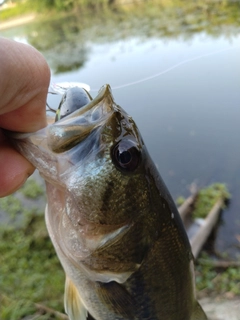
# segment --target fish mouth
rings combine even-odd
[[[83,160],[87,152],[92,150],[94,143],[97,149],[97,143],[99,135],[98,129],[100,130],[113,114],[116,108],[109,84],[107,84],[100,88],[97,96],[87,104],[57,122],[50,124],[46,127],[36,132],[28,133],[22,133],[6,131],[6,135],[11,141],[14,147],[38,169],[45,180],[55,184],[65,186],[60,178],[61,174],[65,172],[74,161],[72,155],[76,149]],[[78,144],[79,148],[72,148]],[[85,140],[84,143],[79,143]],[[86,139],[88,137],[91,139]]]
[[[63,119],[58,121],[51,125],[47,126],[47,143],[50,150],[56,153],[61,153],[66,151],[72,148],[79,143],[85,139],[94,129],[103,125],[107,121],[114,111],[113,106],[114,102],[110,86],[106,83],[99,91],[98,95],[86,105],[67,116]]]

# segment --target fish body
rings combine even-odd
[[[109,85],[104,85],[95,99],[91,100],[89,95],[84,97],[85,101],[76,111],[74,106],[61,117],[61,110],[58,111],[57,122],[33,134],[23,134],[11,135],[17,149],[40,171],[46,182],[48,202],[46,210],[46,223],[52,241],[66,274],[65,299],[65,308],[71,320],[86,320],[89,313],[95,320],[128,320],[138,319],[161,320],[203,320],[207,318],[196,299],[195,292],[193,259],[189,242],[174,202],[148,153],[145,144],[133,119],[119,106],[115,104]]]

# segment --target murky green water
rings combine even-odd
[[[116,102],[126,109],[133,117],[137,123],[150,152],[174,198],[180,195],[188,195],[190,183],[195,182],[201,187],[217,181],[227,183],[232,194],[232,200],[229,207],[224,213],[217,237],[216,248],[234,255],[240,254],[240,244],[236,236],[240,234],[240,150],[239,146],[240,126],[240,2],[221,2],[209,1],[187,2],[169,1],[162,5],[149,1],[135,6],[125,6],[111,12],[86,14],[57,18],[0,32],[1,35],[30,43],[38,48],[45,56],[51,66],[53,82],[76,81],[88,83],[92,88],[91,92],[93,96],[103,84],[108,83],[112,86]],[[56,106],[60,99],[49,95],[49,102],[52,107]]]

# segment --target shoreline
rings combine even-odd
[[[31,22],[36,18],[36,14],[27,14],[29,15],[25,15],[18,18],[13,18],[13,19],[2,22],[0,22],[0,31],[3,30],[18,26]]]

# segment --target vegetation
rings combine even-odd
[[[86,9],[86,8],[91,9],[101,9],[115,2],[111,0],[40,0],[36,1],[28,0],[13,0],[9,1],[5,1],[5,3],[11,2],[10,6],[5,8],[1,10],[1,20],[5,20],[8,19],[13,18],[20,15],[25,14],[32,12],[43,12],[45,13],[50,10],[54,10],[58,12],[63,11],[71,11],[77,8]]]
[[[213,184],[208,187],[201,189],[198,195],[193,212],[193,217],[196,218],[205,218],[219,198],[224,200],[222,201],[226,201],[230,199],[230,195],[225,184],[218,183],[214,183],[216,184]]]
[[[221,295],[226,298],[232,298],[236,296],[240,296],[240,266],[236,264],[235,266],[229,262],[229,264],[226,263],[226,266],[221,266],[221,264],[216,264],[213,262],[219,260],[215,260],[206,253],[202,253],[196,264],[196,284],[200,297]]]
[[[194,209],[192,213],[193,218],[206,218],[206,217],[218,199],[222,199],[225,206],[225,204],[231,197],[226,185],[224,184],[219,183],[215,183],[211,185],[200,190],[197,196],[197,198],[194,204]],[[186,199],[187,198],[185,198],[181,196],[176,199],[176,203],[179,207],[183,204]]]
[[[141,15],[143,19],[150,15],[154,18],[156,17],[161,18],[164,24],[170,19],[172,23],[164,26],[169,29],[168,31],[171,35],[171,30],[175,29],[175,25],[180,20],[185,29],[189,29],[193,32],[201,31],[211,26],[226,25],[239,25],[239,2],[230,0],[226,1],[202,0],[197,2],[193,0],[189,1],[181,0],[132,0],[128,1],[120,0],[34,0],[10,0],[12,1],[5,0],[13,5],[1,10],[1,21],[29,12],[36,12],[50,13],[51,17],[54,11],[59,15],[60,12],[72,12],[83,15],[87,10],[90,11],[106,9],[112,9],[112,14],[117,14],[124,13],[125,16],[129,14],[136,16]],[[159,27],[154,20],[154,29]],[[91,15],[90,19],[95,18]]]
[[[180,206],[185,202],[186,198],[182,197],[184,196],[180,196],[176,199],[176,203],[179,207]]]
[[[11,6],[1,10],[0,13],[0,17],[1,21],[2,21],[15,18],[20,16],[26,14],[32,13],[34,10],[30,4],[29,2],[23,2],[19,3],[16,3],[16,5]]]
[[[25,197],[32,198],[30,199],[35,199],[39,197],[44,195],[44,191],[42,187],[33,179],[29,178],[31,179],[28,179],[27,183],[25,183],[21,190],[21,191]]]
[[[200,294],[200,296],[221,295],[227,298],[232,298],[235,296],[240,296],[240,264],[234,261],[229,261],[227,257],[222,253],[219,258],[212,257],[205,252],[203,252],[197,261],[196,266],[196,282],[197,290]],[[216,183],[205,188],[201,189],[198,195],[193,213],[193,218],[205,218],[216,202],[221,199],[226,202],[230,199],[230,195],[225,184]]]
[[[8,9],[0,10],[0,21],[16,16],[19,9],[19,16],[24,13],[35,12],[38,18],[30,24],[26,25],[23,33],[21,27],[14,31],[14,35],[21,37],[24,32],[25,40],[43,53],[54,73],[61,73],[79,69],[85,64],[91,51],[91,42],[98,43],[104,43],[137,36],[142,42],[151,37],[165,39],[189,39],[197,33],[204,32],[214,37],[222,36],[230,38],[240,32],[240,16],[239,3],[235,1],[216,1],[212,0],[204,1],[165,0],[127,1],[127,5],[118,5],[122,1],[98,0],[48,0],[40,1],[22,0],[14,1],[16,6]]]
[[[5,320],[17,320],[25,318],[28,315],[32,315],[28,320],[35,319],[41,320],[50,319],[63,319],[62,315],[54,310],[63,311],[63,300],[64,274],[46,230],[43,213],[33,208],[31,210],[23,204],[27,197],[39,202],[39,198],[43,197],[43,191],[39,184],[30,179],[17,194],[1,199],[0,200],[0,210],[8,213],[11,217],[9,223],[0,227],[0,289],[0,319]],[[24,195],[24,200],[20,200],[22,192]]]
[[[232,298],[235,296],[240,296],[240,263],[237,261],[230,261],[226,255],[222,254],[218,258],[210,256],[205,252],[202,253],[196,262],[196,281],[197,291],[200,297],[221,295],[226,298]],[[216,183],[200,190],[194,206],[194,209],[192,214],[194,218],[205,218],[219,198],[226,202],[230,199],[230,195],[225,184]],[[182,197],[179,197],[176,202],[179,206],[186,200]]]

